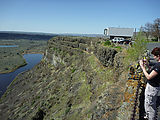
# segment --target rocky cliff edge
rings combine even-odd
[[[122,119],[126,117],[118,111],[122,109],[123,102],[124,98],[125,86],[127,76],[127,72],[123,70],[123,55],[115,49],[107,47],[102,46],[101,44],[104,40],[101,38],[79,37],[55,37],[48,41],[48,47],[45,53],[43,60],[31,70],[18,75],[8,88],[8,89],[1,99],[0,102],[0,119],[7,120],[109,120]]]

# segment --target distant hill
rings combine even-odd
[[[71,33],[57,34],[46,33],[30,32],[26,32],[10,31],[0,31],[0,39],[6,40],[10,39],[14,40],[17,39],[21,39],[36,40],[48,40],[52,38],[52,37],[59,36],[78,36],[93,37],[102,37],[105,35],[101,34],[75,34]]]
[[[39,33],[25,32],[19,32],[5,31],[0,31],[0,39],[8,40],[9,39],[15,40],[16,39],[21,39],[36,40],[48,40],[55,36],[57,36],[57,34],[51,34],[43,33]]]
[[[60,34],[58,35],[65,36],[74,36],[87,37],[104,37],[104,35],[102,34],[82,34],[68,33],[63,33],[65,34]]]

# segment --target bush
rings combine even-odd
[[[104,41],[104,46],[108,46],[112,44],[111,43],[110,41],[106,41],[105,43]]]
[[[116,48],[120,50],[123,48],[120,46],[116,46],[113,48]]]
[[[147,40],[142,34],[141,31],[137,36],[135,41],[133,45],[132,44],[132,48],[131,46],[127,51],[127,58],[128,60],[127,61],[133,62],[139,60],[139,58],[144,52],[146,50]]]

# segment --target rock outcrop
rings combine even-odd
[[[23,73],[17,76],[1,99],[0,104],[0,119],[7,120],[7,119],[14,120],[80,120],[116,120],[118,115],[119,110],[122,106],[124,95],[125,89],[126,75],[126,71],[123,71],[123,56],[116,51],[115,49],[101,46],[100,42],[104,40],[99,38],[79,37],[56,37],[48,41],[48,47],[45,53],[43,60],[36,66],[31,70]]]

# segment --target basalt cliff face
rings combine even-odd
[[[123,70],[123,55],[114,49],[107,47],[105,47],[100,44],[103,40],[102,38],[76,37],[55,37],[48,41],[48,47],[45,53],[43,60],[31,70],[23,73],[17,76],[1,99],[0,104],[0,119],[5,120],[117,120],[115,119],[128,120],[125,115],[132,113],[124,107],[123,109],[124,103],[125,84],[127,80],[127,72]]]

